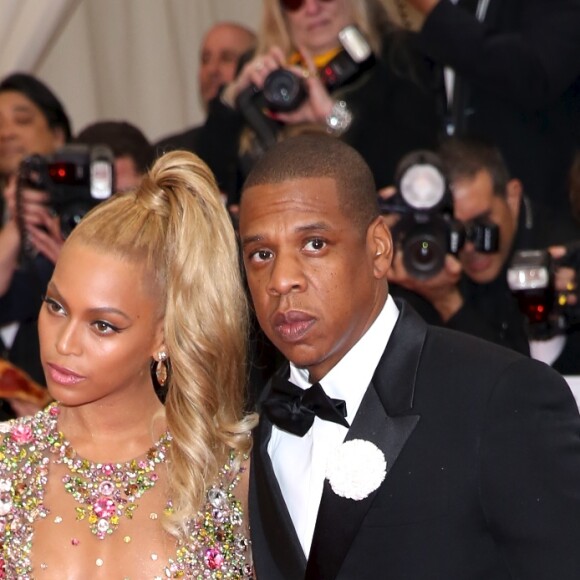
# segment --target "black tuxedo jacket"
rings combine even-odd
[[[411,308],[401,302],[401,314],[346,439],[368,439],[383,451],[387,462],[387,475],[381,486],[364,500],[356,501],[335,496],[326,480],[309,559],[305,560],[266,451],[272,424],[263,416],[256,430],[250,478],[250,521],[256,572],[258,580],[305,579],[473,580],[477,579],[578,580],[580,571],[580,420],[574,399],[565,381],[549,367],[506,349],[463,334],[426,325]]]

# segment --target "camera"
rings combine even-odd
[[[355,25],[349,25],[340,31],[338,37],[342,47],[341,51],[328,62],[319,73],[323,83],[330,93],[335,90],[359,77],[375,63],[375,58],[369,44]],[[273,71],[266,77],[262,91],[264,106],[274,112],[288,112],[297,109],[307,97],[307,92],[302,79],[289,70],[281,68]]]
[[[537,340],[546,340],[560,334],[564,334],[569,327],[580,322],[580,309],[579,305],[569,306],[565,294],[557,294],[554,285],[554,276],[556,268],[565,266],[577,268],[577,261],[578,247],[574,245],[569,248],[566,258],[557,260],[552,258],[548,250],[519,250],[514,253],[507,272],[507,280],[509,288],[517,299],[520,310],[527,318],[530,338]]]
[[[249,86],[238,95],[236,105],[250,127],[254,130],[263,146],[267,148],[276,142],[277,125],[262,113],[263,108],[275,112],[289,112],[298,108],[308,96],[304,80],[288,69],[280,68],[271,72],[266,78],[261,90],[254,85]],[[375,64],[376,58],[367,40],[355,25],[350,25],[339,31],[338,38],[342,48],[318,73],[329,93],[359,78]]]
[[[416,279],[427,279],[437,274],[444,266],[446,253],[457,255],[467,241],[471,242],[479,252],[490,253],[497,251],[499,242],[499,227],[488,220],[480,219],[464,224],[453,217],[453,199],[449,189],[440,158],[434,152],[419,150],[406,155],[399,164],[396,174],[396,194],[387,200],[380,200],[381,213],[397,213],[401,217],[392,229],[394,237],[403,254],[403,263],[408,273]]]
[[[62,235],[66,238],[86,213],[100,202],[110,197],[113,193],[114,175],[114,156],[110,148],[104,145],[89,145],[75,144],[65,146],[49,156],[33,155],[24,159],[20,166],[17,193],[17,206],[21,215],[21,189],[27,187],[47,191],[49,198],[48,205],[59,218]]]

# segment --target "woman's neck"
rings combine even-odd
[[[75,407],[61,406],[58,421],[58,427],[80,456],[95,462],[123,462],[143,454],[162,436],[166,429],[164,408],[152,389],[150,393],[126,403],[112,398]]]

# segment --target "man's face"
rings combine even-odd
[[[26,157],[34,153],[47,156],[65,143],[62,131],[52,129],[48,124],[46,117],[38,107],[24,95],[17,91],[5,91],[0,93],[0,174],[9,175],[16,173],[22,160]]]
[[[488,171],[482,169],[473,177],[458,178],[452,185],[455,218],[465,223],[482,218],[488,219],[499,227],[499,248],[497,253],[485,253],[477,252],[471,242],[467,242],[459,255],[465,274],[476,283],[484,284],[494,281],[500,274],[508,257],[516,233],[520,199],[520,191],[508,191],[505,198],[494,193],[492,178]]]
[[[274,184],[258,185],[247,189],[242,196],[240,216],[240,233],[248,282],[259,323],[274,345],[293,363],[308,370],[312,381],[319,380],[351,349],[377,316],[386,298],[387,290],[385,278],[391,255],[391,236],[379,217],[373,222],[366,232],[359,230],[341,209],[335,179],[321,177],[296,179]]]
[[[224,24],[212,28],[206,35],[202,48],[199,72],[199,84],[202,101],[206,107],[210,100],[215,97],[221,85],[231,82],[234,78],[238,61],[241,55],[252,48],[254,40],[251,34],[240,27]]]
[[[142,174],[138,171],[134,160],[128,155],[115,157],[115,193],[121,193],[126,192],[137,188],[141,182],[142,178]]]

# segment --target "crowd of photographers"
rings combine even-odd
[[[463,23],[463,34],[471,34],[469,59],[491,50],[496,63],[515,46],[532,79],[532,49],[526,45],[534,20],[561,3],[536,0],[520,5],[506,16],[492,1],[489,13],[469,12],[447,0],[410,1],[427,16],[419,35],[395,27],[380,0],[264,0],[263,25],[257,36],[238,26],[222,23],[206,35],[201,53],[207,77],[202,94],[207,105],[206,123],[152,145],[138,128],[123,122],[97,122],[73,138],[65,108],[47,86],[29,74],[12,74],[0,82],[0,174],[2,227],[0,237],[0,355],[26,371],[36,381],[43,384],[35,322],[42,295],[65,235],[90,207],[114,193],[131,189],[156,156],[172,148],[189,148],[199,154],[213,169],[235,222],[240,187],[254,160],[273,143],[302,132],[325,131],[349,142],[364,156],[374,173],[382,211],[391,225],[397,248],[389,279],[392,293],[406,298],[427,321],[476,335],[548,362],[565,375],[580,374],[579,310],[576,292],[580,258],[580,225],[569,208],[580,206],[573,194],[579,191],[580,161],[572,162],[573,147],[580,148],[577,132],[580,125],[580,58],[569,64],[579,48],[568,41],[570,21],[580,22],[579,3],[570,3],[559,41],[538,48],[538,60],[548,66],[560,55],[569,63],[546,73],[555,86],[543,102],[525,103],[525,115],[517,100],[485,84],[504,75],[503,65],[496,70],[466,67],[467,58],[437,44],[436,35],[447,28],[447,20]],[[557,163],[565,162],[570,184],[565,195],[559,174],[550,209],[545,184],[539,190],[534,175],[554,175],[554,160],[540,152],[551,148],[560,152]],[[489,118],[486,108],[499,99],[506,117],[500,124],[506,139],[467,129],[472,119]],[[458,74],[451,92],[443,90],[443,65],[456,66]],[[509,79],[513,94],[525,79]],[[526,176],[513,172],[527,160]],[[496,41],[490,50],[489,40],[498,29]],[[487,31],[485,18],[495,18]],[[274,362],[260,361],[270,371]],[[574,127],[562,132],[559,123]],[[236,68],[231,61],[243,54]],[[266,358],[276,355],[266,347]],[[458,41],[445,40],[456,49]]]

